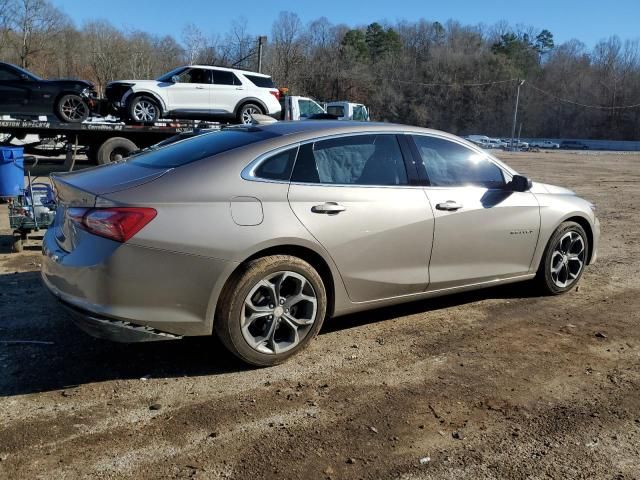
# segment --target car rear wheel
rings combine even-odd
[[[588,238],[583,227],[575,222],[569,221],[561,224],[549,240],[538,271],[537,280],[544,292],[553,295],[563,294],[578,284],[588,259]]]
[[[238,117],[237,119],[239,123],[244,124],[251,124],[253,120],[251,115],[258,114],[264,114],[261,108],[254,104],[250,103],[242,106],[238,112]]]
[[[144,96],[134,97],[129,104],[129,115],[130,119],[137,123],[155,123],[160,117],[160,108],[156,101]]]
[[[66,94],[59,99],[56,105],[56,115],[63,121],[69,123],[81,123],[88,118],[90,111],[89,107],[82,97],[76,94]]]
[[[220,298],[215,320],[215,332],[228,350],[245,362],[257,366],[269,366],[278,364],[304,349],[321,328],[327,310],[327,295],[322,279],[313,267],[299,258],[285,255],[274,255],[253,260],[234,273]]]

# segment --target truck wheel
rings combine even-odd
[[[115,137],[107,140],[98,148],[96,156],[97,165],[103,165],[122,160],[133,152],[139,150],[135,143],[128,139],[120,137]]]
[[[238,123],[247,125],[252,123],[252,114],[263,114],[262,109],[255,104],[251,103],[247,103],[241,107],[238,111],[237,118]]]
[[[144,123],[142,124],[154,123],[160,118],[160,108],[156,101],[146,96],[139,96],[132,99],[129,103],[128,115],[131,120],[137,123]]]
[[[63,122],[72,123],[80,123],[87,119],[90,111],[89,107],[82,97],[76,94],[66,94],[59,99],[56,105],[55,113]]]
[[[22,236],[20,232],[14,232],[12,239],[12,251],[16,253],[24,251],[23,250],[23,241]]]

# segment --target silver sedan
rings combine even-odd
[[[236,127],[201,135],[135,155],[127,161],[52,177],[59,203],[55,223],[44,237],[42,275],[45,285],[73,315],[77,324],[91,334],[120,341],[171,339],[216,334],[230,351],[252,365],[278,364],[305,347],[318,332],[326,318],[445,294],[527,280],[548,294],[561,294],[576,286],[586,266],[595,260],[600,228],[592,204],[564,188],[533,182],[471,143],[443,132],[399,125],[329,121],[325,120]]]

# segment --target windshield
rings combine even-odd
[[[366,109],[364,105],[355,105],[353,111],[353,120],[364,121],[368,121],[368,114]]]
[[[154,150],[144,151],[131,157],[128,162],[137,165],[155,168],[174,168],[222,153],[240,147],[278,136],[278,134],[253,127],[247,128],[236,128],[206,133],[190,138],[178,141]]]
[[[158,81],[165,82],[171,82],[173,76],[178,75],[187,68],[189,67],[178,67],[168,72],[157,79]]]
[[[19,73],[27,75],[27,76],[33,80],[42,80],[41,78],[30,72],[20,67],[14,65],[13,68],[17,70]]]

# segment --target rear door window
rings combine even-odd
[[[216,85],[241,85],[240,81],[234,73],[230,71],[216,70],[212,70],[213,84]]]
[[[381,186],[400,185],[407,185],[408,181],[403,157],[395,135],[357,135],[320,141],[301,146],[299,151],[291,181],[305,183],[353,185],[377,185]]]

